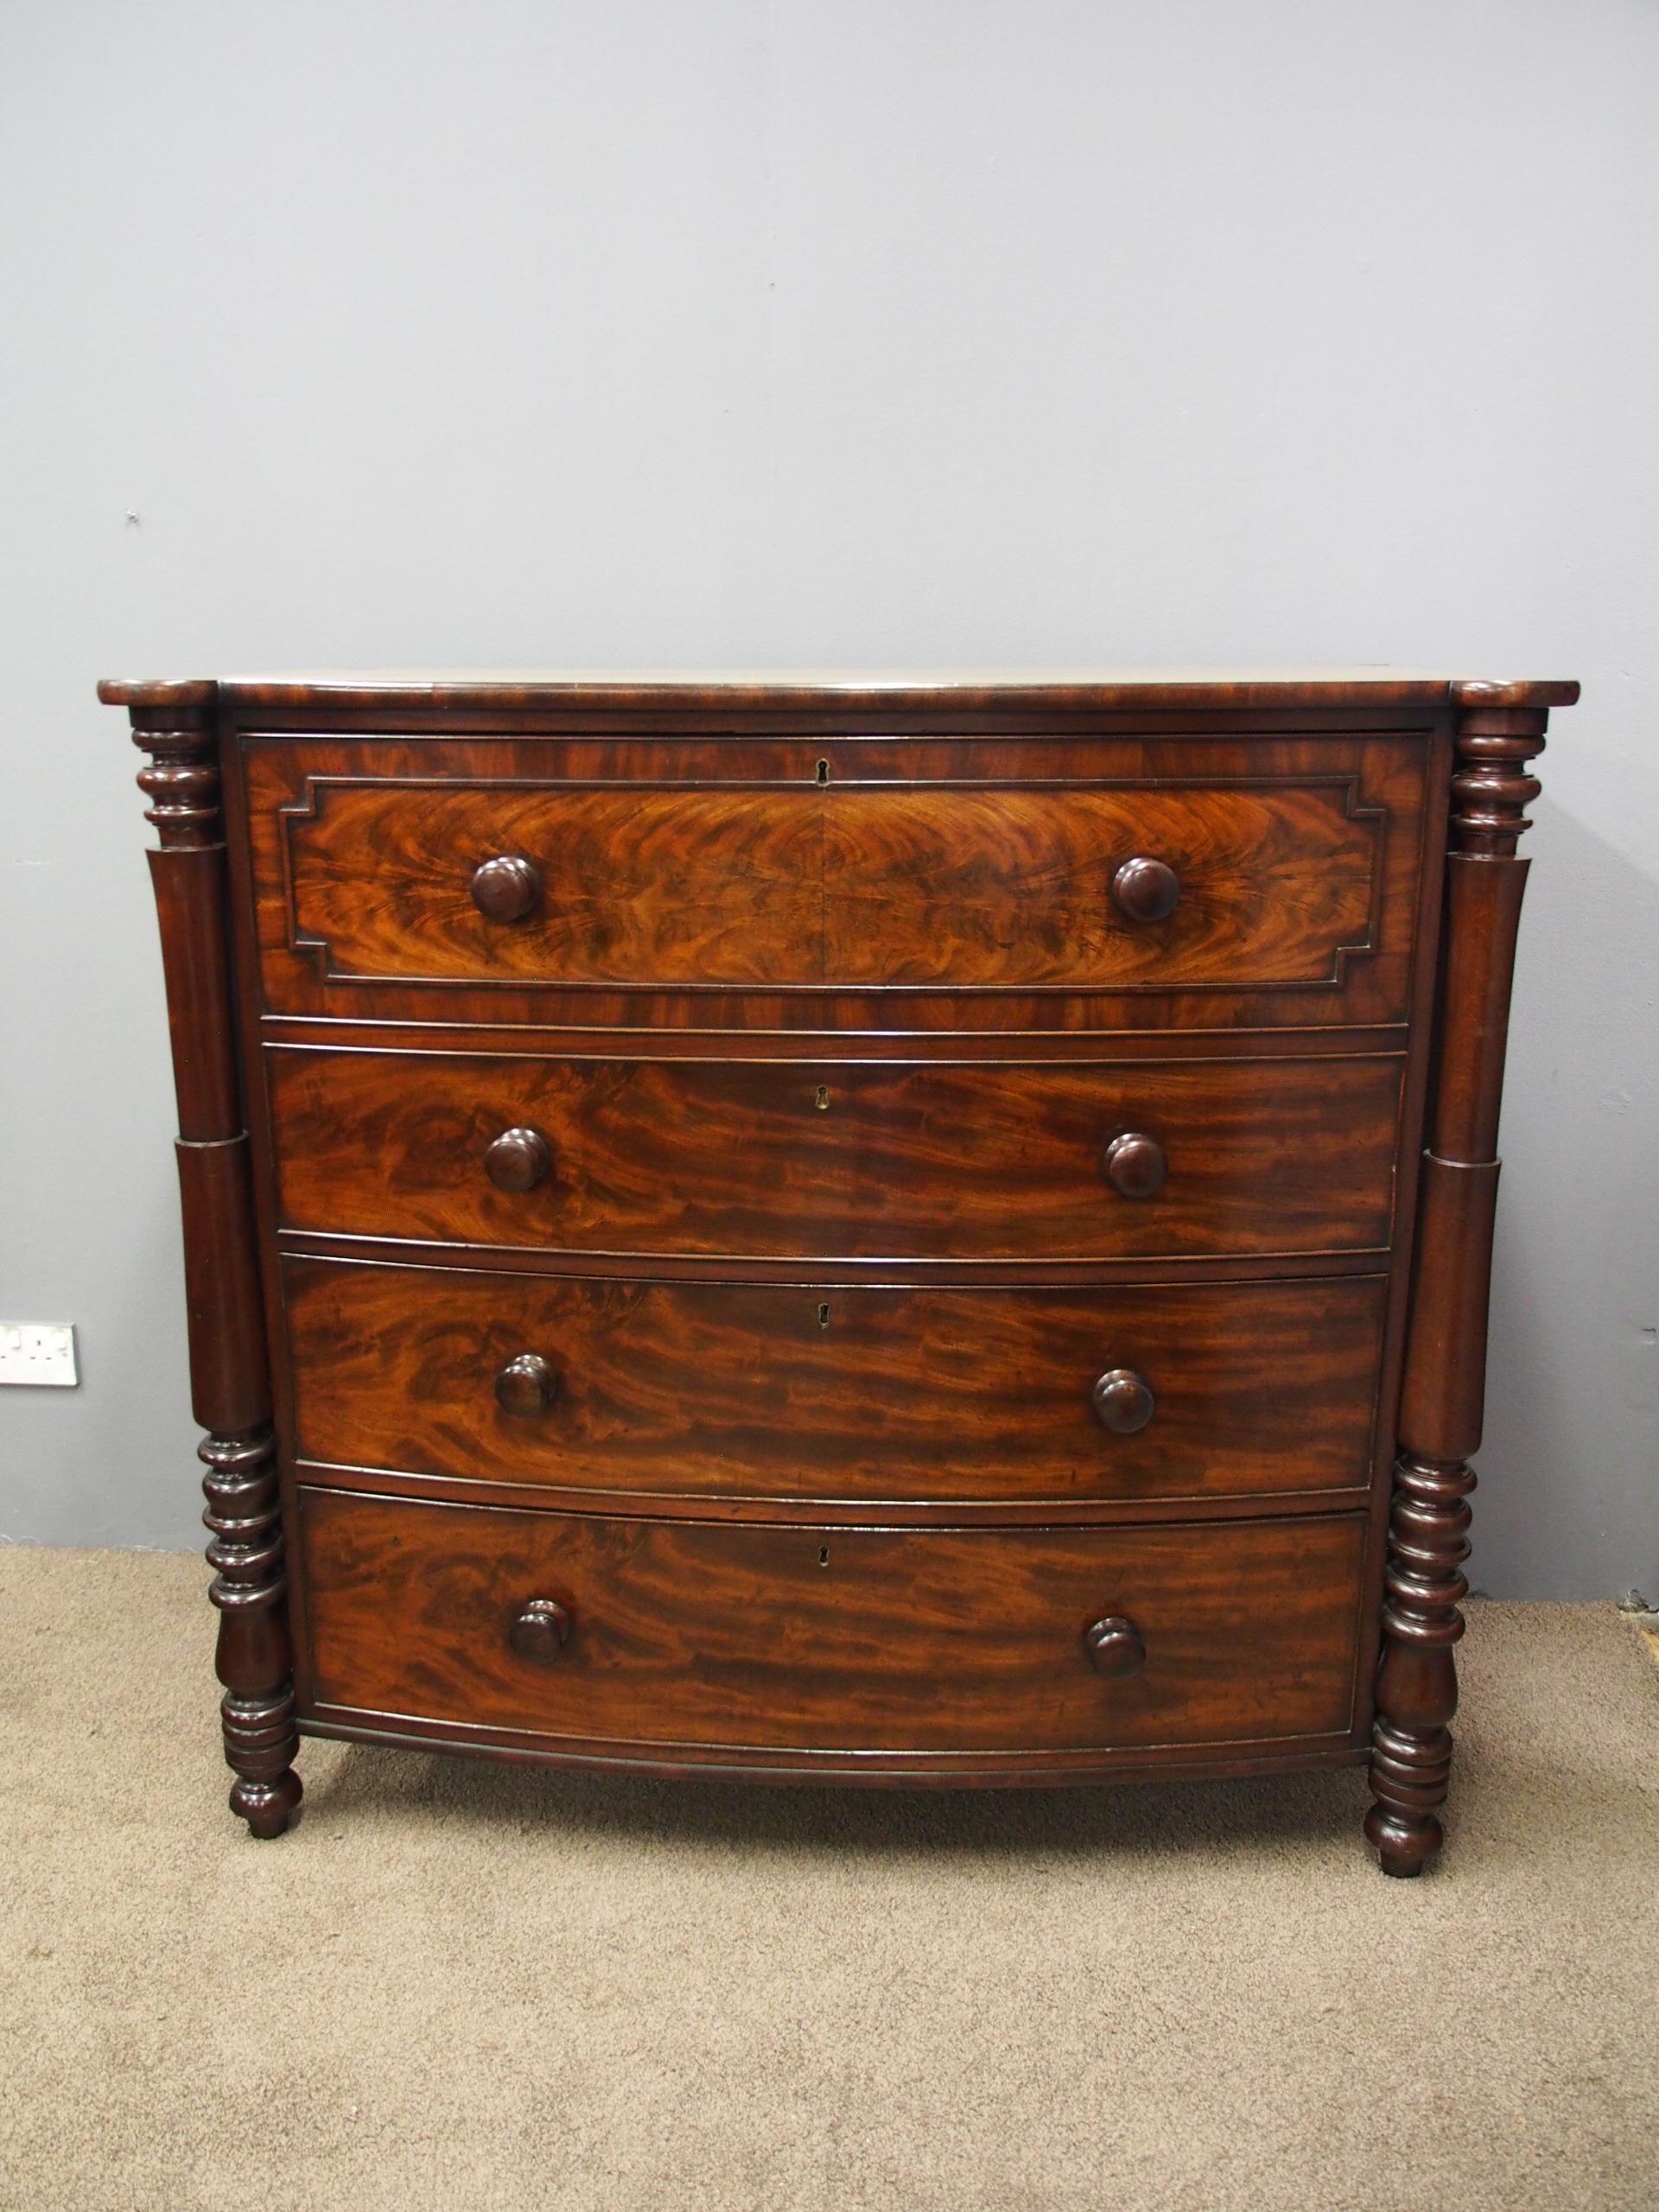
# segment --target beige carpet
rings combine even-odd
[[[1265,2212],[1654,2207],[1659,2164],[1659,1667],[1611,1608],[1475,1607],[1450,1852],[1440,1871],[1414,1885],[1383,1881],[1359,1845],[1360,1775],[973,1798],[593,1781],[320,1744],[304,1748],[308,1816],[289,1838],[257,1846],[223,1809],[202,1567],[182,1556],[0,1550],[0,2202],[31,2211],[210,2208],[672,2209]]]

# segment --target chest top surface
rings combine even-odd
[[[965,705],[997,696],[1031,697],[1083,712],[1154,708],[1450,706],[1535,709],[1572,704],[1579,694],[1576,682],[1548,679],[1475,679],[1452,672],[1379,667],[1029,667],[925,669],[552,668],[487,671],[439,668],[251,672],[213,677],[156,680],[105,679],[98,689],[103,702],[132,708],[342,705],[395,707],[419,702],[461,708],[659,702],[666,707],[704,700],[799,707],[817,698]]]

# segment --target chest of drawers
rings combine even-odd
[[[300,1733],[659,1772],[978,1786],[1370,1763],[1370,1835],[1388,1872],[1415,1874],[1439,1848],[1484,1355],[1498,1104],[1533,757],[1574,685],[1398,676],[1141,677],[346,677],[104,683],[143,748],[175,1060],[194,1411],[201,1425],[232,1808],[263,1837],[293,1818]]]

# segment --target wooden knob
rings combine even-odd
[[[560,1379],[556,1370],[543,1357],[531,1351],[517,1355],[502,1366],[495,1378],[494,1391],[498,1402],[505,1412],[521,1418],[532,1418],[546,1413],[557,1396]]]
[[[1108,1141],[1103,1156],[1103,1171],[1107,1179],[1121,1194],[1135,1198],[1153,1196],[1163,1188],[1167,1174],[1167,1160],[1162,1146],[1154,1137],[1141,1132],[1123,1132]]]
[[[480,911],[490,920],[505,923],[518,921],[529,915],[540,899],[542,887],[540,874],[532,862],[520,855],[497,855],[478,866],[471,879],[471,894]]]
[[[1110,1680],[1125,1680],[1139,1672],[1146,1661],[1146,1648],[1138,1629],[1128,1617],[1114,1616],[1098,1619],[1084,1630],[1083,1643],[1090,1662],[1101,1675]]]
[[[490,1180],[500,1190],[514,1192],[526,1192],[547,1177],[552,1166],[551,1151],[544,1136],[534,1128],[515,1125],[497,1136],[485,1151],[484,1164]]]
[[[512,1621],[507,1636],[512,1649],[520,1656],[544,1665],[556,1659],[568,1640],[572,1623],[567,1609],[555,1600],[538,1599],[525,1602]]]
[[[1113,899],[1127,918],[1140,924],[1163,921],[1173,912],[1180,896],[1180,881],[1175,872],[1164,861],[1147,856],[1135,856],[1122,863],[1115,873],[1110,886]]]
[[[1150,1421],[1155,1409],[1155,1397],[1142,1376],[1129,1368],[1114,1368],[1101,1375],[1093,1386],[1092,1401],[1095,1413],[1103,1428],[1116,1434],[1131,1434],[1141,1429]]]

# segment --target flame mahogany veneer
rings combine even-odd
[[[1191,1283],[1054,1290],[593,1279],[293,1257],[282,1263],[293,1365],[295,1449],[302,1460],[342,1466],[384,1465],[439,1482],[461,1466],[474,1480],[582,1493],[632,1488],[680,1509],[697,1497],[987,1509],[1001,1515],[1087,1511],[1112,1502],[1338,1491],[1357,1505],[1369,1486],[1388,1281],[1381,1274],[1236,1284]],[[1154,1408],[1142,1427],[1121,1435],[1103,1426],[1091,1395],[1102,1375],[1125,1370],[1142,1378]],[[528,1357],[552,1371],[552,1384],[519,1393],[497,1388],[503,1370]]]
[[[1484,1353],[1506,1011],[1526,863],[1516,852],[1548,716],[1577,686],[1374,674],[1159,677],[1069,672],[1000,677],[299,677],[101,684],[143,747],[177,1085],[194,1403],[201,1425],[232,1804],[259,1837],[281,1834],[301,1802],[293,1757],[306,1732],[575,1764],[938,1786],[1370,1763],[1369,1834],[1389,1873],[1416,1874],[1440,1849]]]

